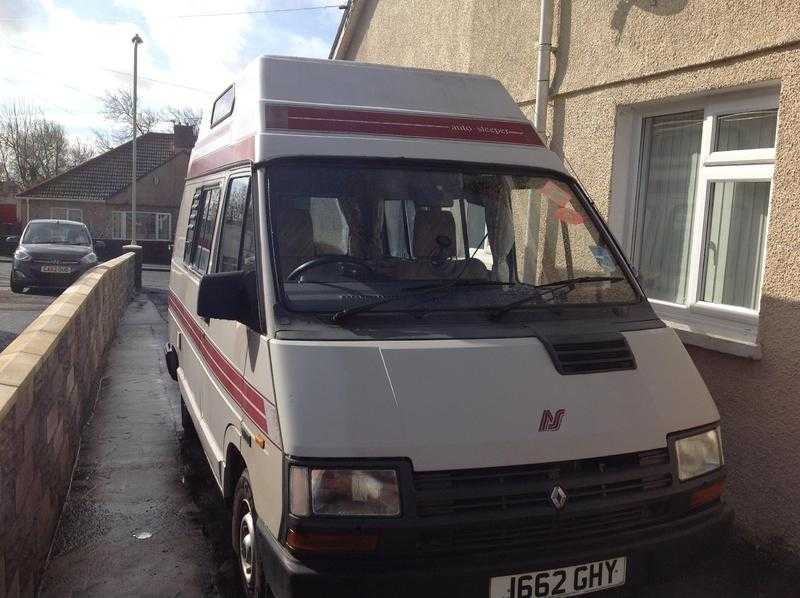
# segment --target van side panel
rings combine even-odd
[[[265,448],[261,449],[254,444],[250,472],[257,512],[260,518],[264,520],[272,533],[277,537],[279,531],[283,508],[282,497],[282,469],[283,465],[280,430],[278,423],[270,354],[269,341],[267,337],[248,331],[248,342],[243,367],[244,377],[264,398],[264,407],[268,417],[266,434],[267,438]]]
[[[170,338],[179,353],[179,375],[184,387],[191,389],[191,395],[182,389],[187,408],[194,409],[193,419],[201,424],[196,429],[217,482],[221,484],[221,474],[224,457],[222,442],[225,425],[221,425],[219,436],[213,433],[219,427],[205,416],[210,402],[219,396],[216,383],[207,363],[205,342],[210,325],[196,314],[197,299],[200,275],[184,262],[185,235],[194,192],[201,187],[219,186],[222,191],[225,179],[218,176],[192,182],[186,187],[178,220],[175,244],[172,261],[170,287],[170,318],[176,329],[176,338]],[[214,247],[212,243],[212,256]]]

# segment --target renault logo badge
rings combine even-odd
[[[566,504],[567,500],[567,494],[559,485],[555,485],[551,491],[549,496],[551,504],[555,507],[556,510],[562,510]]]

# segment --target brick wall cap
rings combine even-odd
[[[71,312],[66,312],[70,315],[66,315],[59,309],[67,304],[59,300],[58,305],[54,305],[56,309],[51,310],[54,306],[52,305],[27,327],[25,331],[32,331],[41,330],[52,333],[56,335],[60,335],[64,327],[72,318],[77,311],[78,306],[74,306]]]
[[[13,386],[17,387],[22,386],[30,381],[35,373],[41,368],[41,360],[35,355],[18,351],[11,352],[6,349],[0,356],[0,384],[8,386]]]
[[[50,331],[40,330],[29,330],[27,329],[9,344],[6,349],[9,353],[19,352],[20,353],[26,353],[40,357],[44,357],[50,354],[55,346],[59,335]]]

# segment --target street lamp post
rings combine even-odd
[[[133,110],[132,121],[133,129],[132,152],[132,187],[131,222],[132,226],[131,243],[123,247],[123,251],[128,252],[133,252],[135,257],[135,271],[134,286],[137,291],[141,289],[142,253],[142,247],[136,245],[136,192],[137,170],[136,158],[137,108],[137,49],[139,44],[144,43],[137,33],[132,39],[134,46],[133,89]]]
[[[134,50],[133,75],[133,113],[132,117],[133,131],[132,151],[133,155],[132,162],[132,207],[131,214],[132,226],[131,245],[136,245],[136,193],[137,171],[137,152],[136,148],[137,126],[137,87],[138,47],[143,41],[137,33],[132,39]]]

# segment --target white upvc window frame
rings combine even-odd
[[[51,209],[51,218],[54,219],[83,222],[83,213],[81,208],[64,207],[53,206]],[[78,219],[70,218],[70,212],[78,212]],[[65,216],[64,219],[56,215],[56,211],[63,211]]]
[[[734,113],[778,109],[778,88],[772,87],[738,92],[734,95],[710,96],[640,108],[620,108],[615,140],[621,150],[615,153],[615,160],[609,223],[638,270],[638,240],[641,210],[637,210],[643,151],[642,147],[644,123],[647,118],[699,110],[704,111],[700,153],[694,202],[685,305],[651,298],[651,304],[659,317],[676,330],[685,342],[728,353],[758,359],[761,355],[758,341],[759,308],[764,268],[765,246],[762,253],[756,310],[701,301],[702,281],[709,199],[712,183],[730,181],[773,181],[776,148],[727,151],[712,151],[716,138],[717,117]],[[767,216],[767,226],[762,241],[766,247],[774,184],[770,186]]]
[[[169,242],[172,241],[172,214],[168,212],[137,211],[137,221],[140,215],[155,215],[155,223],[156,229],[154,238],[142,238],[137,235],[141,240]],[[129,209],[128,211],[112,211],[111,233],[110,238],[117,240],[127,240],[130,236],[126,236],[128,224],[132,222],[132,213]],[[114,218],[117,214],[121,222],[122,237],[114,224]],[[166,216],[166,227],[160,227],[159,224],[159,216]],[[166,228],[167,238],[159,238],[158,232],[164,228]]]

